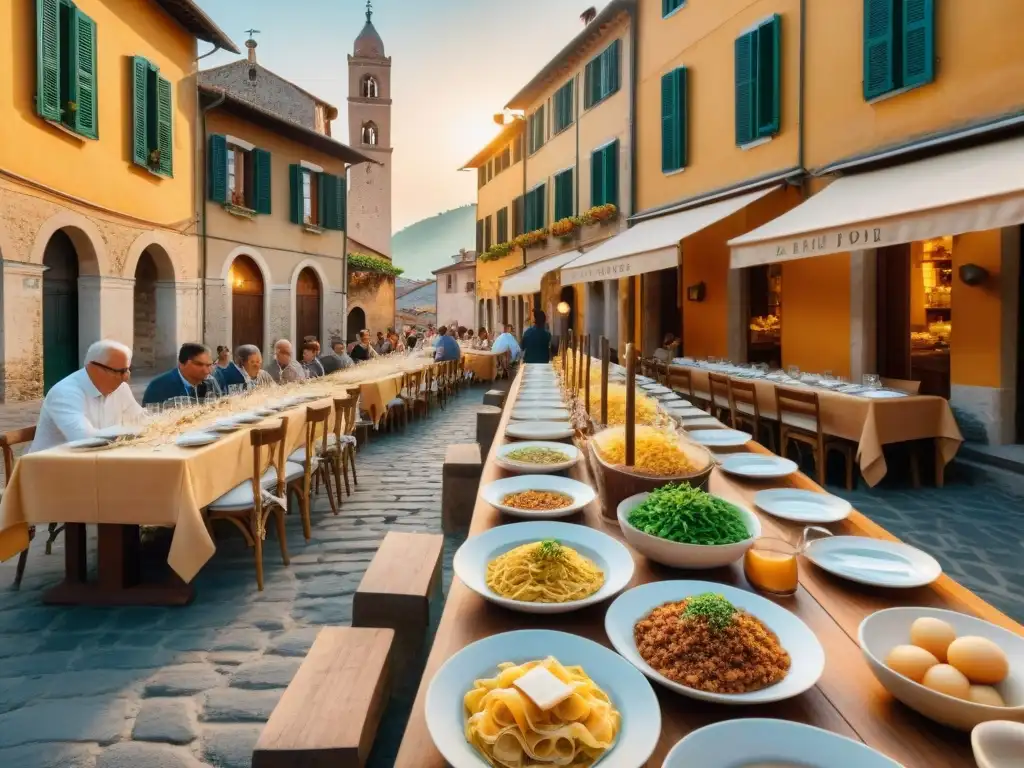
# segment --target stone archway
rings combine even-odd
[[[162,370],[173,366],[177,353],[177,300],[173,262],[163,246],[154,243],[146,247],[139,256],[134,268],[133,309],[133,367],[142,371]]]
[[[262,350],[264,346],[265,312],[265,296],[267,290],[262,272],[256,262],[247,255],[238,255],[233,260],[228,272],[228,277],[231,293],[231,337],[232,349],[236,349],[243,344],[254,344]]]
[[[348,343],[353,343],[358,340],[358,335],[360,331],[366,328],[366,312],[359,306],[351,308],[347,318],[347,327]]]
[[[78,283],[80,271],[79,255],[69,235],[63,230],[57,230],[50,237],[44,248],[42,262],[46,269],[43,275],[43,315],[42,330],[44,395],[55,384],[76,370],[80,364],[79,343],[80,333]]]

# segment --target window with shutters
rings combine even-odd
[[[208,199],[223,204],[230,213],[250,218],[255,214],[271,214],[271,156],[269,151],[255,147],[240,139],[217,134],[209,135],[207,155]]]
[[[515,198],[512,205],[513,221],[513,238],[525,233],[525,196],[520,195]]]
[[[545,108],[543,105],[528,118],[528,133],[529,139],[528,150],[529,154],[535,153],[544,145],[546,137],[545,112]]]
[[[160,76],[158,66],[143,57],[135,56],[130,60],[132,71],[132,110],[130,118],[132,122],[132,162],[155,173],[169,177],[173,176],[173,118],[172,87],[168,80]]]
[[[663,17],[667,17],[684,6],[685,4],[685,0],[662,0],[662,11]]]
[[[864,0],[863,41],[863,86],[864,98],[869,101],[888,95],[902,92],[934,81],[935,55],[934,0]]]
[[[683,169],[687,162],[687,68],[679,67],[663,75],[661,80],[662,148],[662,172],[669,173]]]
[[[545,227],[547,222],[546,209],[546,183],[543,183],[528,192],[525,197],[524,211],[525,219],[525,232],[531,232]]]
[[[487,183],[486,172],[486,167],[481,165],[478,169],[478,189],[483,187]]]
[[[575,122],[575,108],[573,80],[569,80],[553,95],[553,134],[557,134],[569,127]]]
[[[253,194],[252,183],[251,157],[249,151],[239,146],[228,143],[227,148],[227,158],[226,165],[228,200],[233,205],[249,209],[254,209],[252,201]]]
[[[568,168],[554,175],[554,222],[573,216],[575,211],[573,180],[574,173],[572,168]]]
[[[455,276],[450,273],[446,275],[446,292],[451,293],[455,292]]]
[[[776,135],[780,131],[781,88],[781,18],[777,13],[736,39],[734,49],[735,117],[735,138],[737,145],[741,146]]]
[[[523,139],[522,134],[515,139],[513,146],[513,155],[512,164],[519,163],[522,159]]]
[[[484,250],[483,227],[483,220],[477,220],[476,225],[476,237],[475,241],[477,254],[481,254]]]
[[[324,230],[344,230],[346,225],[347,194],[346,177],[333,175],[310,167],[308,163],[289,165],[290,179],[290,218],[293,223],[303,225],[308,231],[317,232]]]
[[[497,211],[496,216],[496,243],[503,243],[508,242],[509,238],[508,223],[508,206]]]
[[[43,118],[56,123],[86,138],[98,139],[97,71],[96,62],[97,29],[94,21],[80,10],[69,0],[34,0],[36,8],[37,56],[36,112]]]
[[[492,216],[487,216],[484,220],[484,251],[488,250],[492,245]]]
[[[586,66],[584,72],[584,108],[589,109],[618,91],[620,86],[620,54],[621,42],[617,39],[610,44],[604,51],[592,59]]]
[[[301,173],[302,193],[302,203],[303,223],[309,225],[318,225],[317,187],[312,171],[308,169],[303,168]]]
[[[618,205],[619,201],[618,190],[618,176],[619,142],[616,140],[592,152],[591,160],[591,207],[609,204]]]

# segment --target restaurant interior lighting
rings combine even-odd
[[[557,305],[556,309],[559,314],[563,315],[567,315],[570,311],[570,307],[568,303],[564,301],[560,301]]]

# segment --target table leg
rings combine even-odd
[[[945,467],[943,463],[943,458],[941,454],[941,442],[939,438],[933,439],[935,468],[935,479],[936,487],[940,488],[944,487],[944,473]]]
[[[70,583],[85,583],[87,578],[86,543],[86,529],[84,524],[78,523],[67,523],[64,530],[65,542],[65,580]]]

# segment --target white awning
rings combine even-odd
[[[842,177],[792,210],[756,229],[730,241],[732,269],[843,252],[875,248],[938,237],[1016,225],[1024,222],[1024,138],[1018,138],[875,171]]]
[[[678,245],[681,240],[735,213],[780,187],[774,186],[751,193],[699,206],[672,214],[643,221],[581,256],[562,270],[560,282],[564,285],[631,276],[678,266]]]
[[[571,251],[542,259],[532,263],[522,270],[502,280],[499,295],[504,296],[531,294],[540,292],[542,278],[549,272],[559,268],[581,255],[577,249]]]

